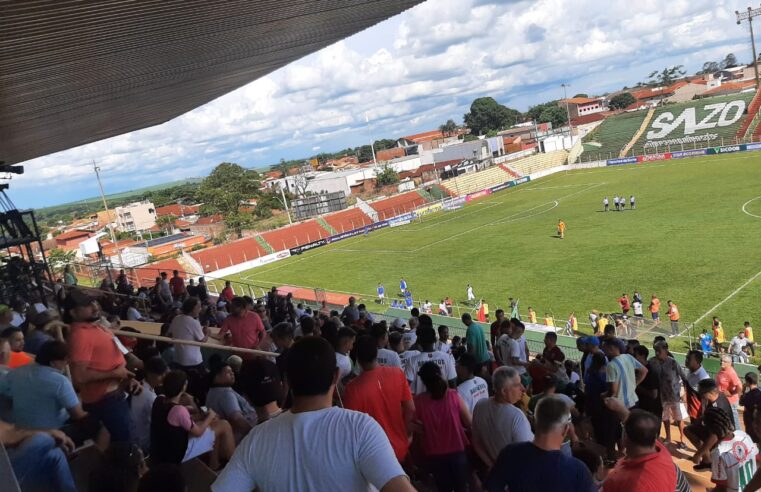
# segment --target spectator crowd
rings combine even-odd
[[[546,332],[542,350],[531,352],[522,321],[497,310],[490,326],[462,314],[463,337],[451,337],[447,325],[435,327],[432,317],[413,308],[408,319],[378,319],[352,297],[343,309],[311,308],[273,290],[261,299],[236,296],[229,282],[217,297],[210,295],[204,282],[187,282],[177,273],[159,276],[151,292],[135,292],[119,274],[115,286],[106,281],[98,293],[68,285],[57,290],[57,310],[20,299],[0,307],[0,436],[22,491],[78,491],[71,464],[90,447],[97,449],[98,462],[87,470],[87,490],[116,492],[187,491],[185,463],[201,461],[217,475],[211,487],[214,492],[290,490],[475,491],[690,491],[690,484],[671,456],[680,454],[692,460],[696,471],[709,470],[717,491],[751,491],[761,487],[756,465],[761,424],[761,394],[756,373],[736,374],[734,352],[722,353],[720,370],[712,379],[703,366],[704,350],[690,350],[683,366],[673,357],[667,340],[658,336],[650,347],[621,335],[612,324],[576,340],[580,361],[567,358],[554,332]],[[130,326],[156,319],[165,338],[149,339]]]

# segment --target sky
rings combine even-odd
[[[293,63],[166,123],[27,161],[25,174],[12,179],[9,195],[19,208],[36,208],[98,196],[92,165],[93,159],[100,168],[106,193],[115,193],[190,177],[204,177],[218,162],[235,162],[247,167],[263,168],[282,159],[294,159],[369,143],[370,139],[394,138],[435,129],[450,118],[460,124],[473,98],[491,96],[501,103],[525,112],[531,105],[563,97],[562,83],[570,84],[569,96],[578,93],[598,94],[645,80],[651,71],[681,64],[692,74],[706,61],[720,61],[726,53],[734,52],[742,63],[752,61],[747,23],[737,26],[734,11],[749,6],[737,0],[533,0],[527,1],[429,0],[405,12]]]

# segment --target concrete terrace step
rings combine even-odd
[[[268,244],[266,240],[259,235],[254,236],[254,237],[259,244],[265,249],[266,252],[270,254],[275,252],[274,248]]]
[[[317,218],[317,222],[332,235],[338,234],[338,231],[333,228],[324,218],[324,217],[321,216]]]

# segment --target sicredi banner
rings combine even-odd
[[[392,218],[387,221],[389,226],[394,227],[410,223],[413,218],[414,220],[415,214],[413,213],[405,213],[405,214]]]
[[[672,155],[671,153],[662,153],[658,154],[654,154],[639,156],[638,159],[639,162],[649,162],[665,160],[671,159]]]
[[[711,155],[718,154],[724,154],[745,151],[746,149],[746,144],[738,144],[740,145],[735,145],[715,147],[707,149],[707,154]]]
[[[746,100],[738,96],[736,100],[705,104],[697,103],[692,106],[684,108],[680,113],[667,110],[659,113],[652,121],[646,134],[646,140],[645,147],[676,145],[701,141],[710,141],[719,137],[719,133],[709,133],[710,129],[716,131],[722,128],[729,127],[736,124],[742,120],[747,105]]]
[[[637,163],[639,158],[635,157],[624,157],[622,158],[616,158],[607,160],[606,163],[607,166],[611,166],[628,164]]]
[[[698,149],[694,150],[682,151],[671,152],[672,159],[678,159],[699,156],[706,155],[706,149]]]

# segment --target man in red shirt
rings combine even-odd
[[[668,450],[657,442],[661,424],[660,418],[644,410],[637,409],[629,411],[617,400],[613,398],[607,398],[605,402],[612,411],[625,418],[624,444],[626,455],[623,459],[619,460],[609,474],[603,485],[602,492],[676,491],[677,481],[677,469]]]
[[[217,338],[223,339],[228,344],[236,347],[252,349],[256,349],[265,333],[265,329],[262,321],[259,315],[248,310],[246,300],[241,297],[234,297],[231,303],[231,315],[227,317],[223,323]]]
[[[618,300],[618,302],[620,305],[623,315],[628,315],[628,313],[630,309],[630,301],[628,297],[628,294],[624,293]]]
[[[230,303],[233,299],[235,296],[230,281],[226,281],[225,286],[220,295],[220,299],[226,301],[224,302]]]
[[[743,385],[732,365],[732,357],[728,354],[721,355],[721,366],[720,370],[716,375],[716,383],[719,391],[725,395],[730,404],[732,411],[732,417],[736,429],[741,429],[739,419],[738,410],[740,395],[743,389]]]
[[[173,297],[175,301],[182,301],[187,293],[183,277],[182,279],[179,275],[178,269],[173,271],[173,276],[169,282]]]
[[[100,308],[94,299],[80,291],[72,290],[65,301],[65,320],[71,325],[71,333],[69,337],[71,372],[72,381],[78,390],[85,410],[101,421],[109,432],[112,442],[130,442],[130,412],[125,391],[138,395],[143,388],[126,367],[125,355],[128,351],[124,348],[111,331],[98,324],[100,317]]]
[[[345,408],[369,414],[378,422],[385,432],[399,461],[403,462],[409,450],[408,428],[414,414],[415,409],[408,383],[402,370],[396,367],[380,366],[377,362],[377,343],[375,338],[368,336],[361,336],[355,345],[357,360],[363,372],[356,378],[347,384],[344,395],[344,404]]]

